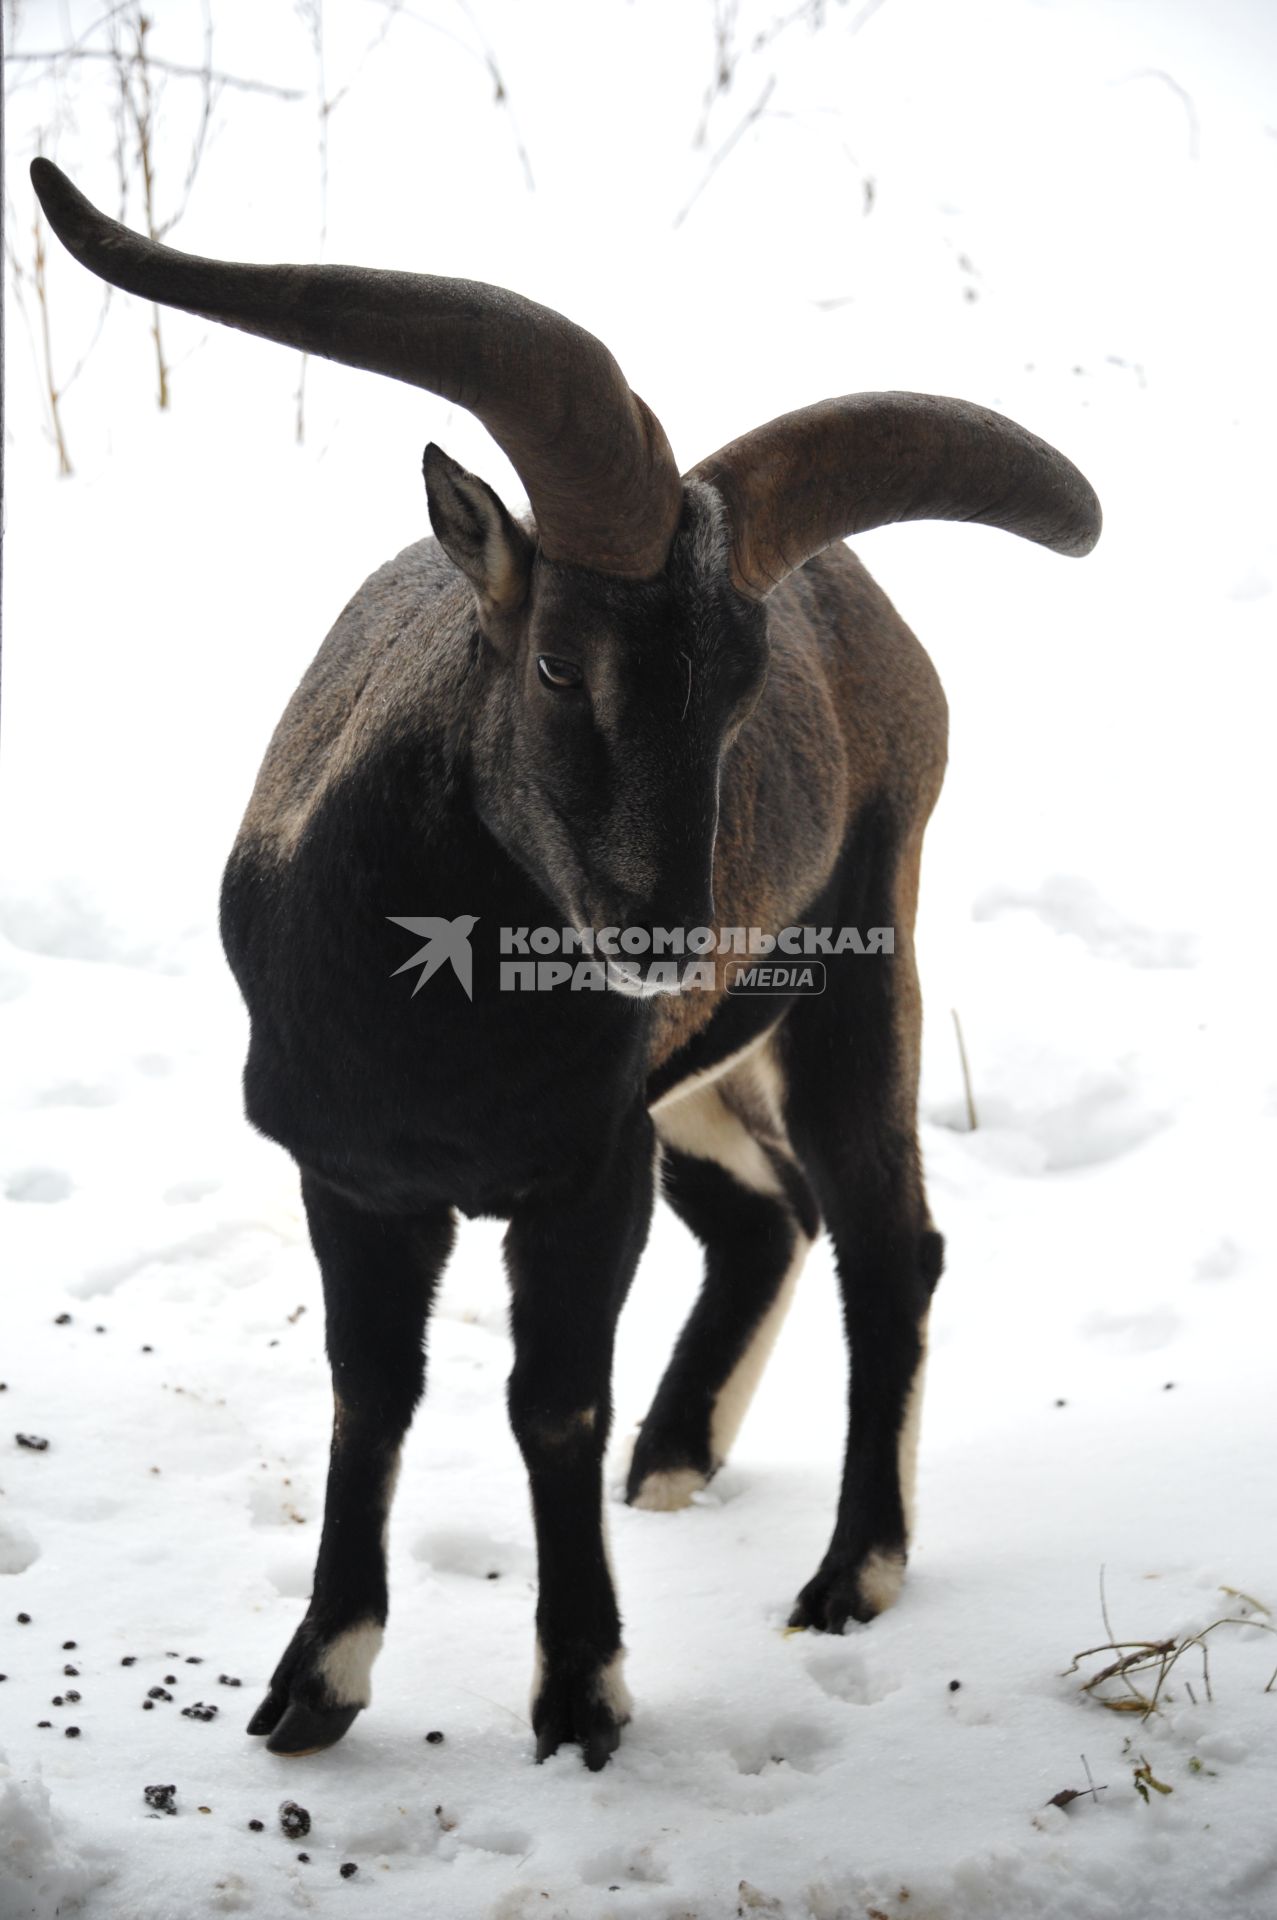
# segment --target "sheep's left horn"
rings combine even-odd
[[[844,396],[784,415],[742,437],[700,463],[688,477],[710,483],[724,498],[733,532],[733,574],[740,591],[761,599],[792,571],[835,540],[893,522],[918,519],[960,520],[1000,527],[1067,555],[1083,556],[1097,543],[1102,515],[1096,494],[1079,470],[1057,450],[1002,415],[957,399],[902,392]]]
[[[682,483],[664,432],[600,341],[556,312],[493,285],[428,275],[338,266],[229,263],[181,253],[129,231],[97,210],[51,162],[37,157],[30,172],[41,205],[59,239],[82,265],[123,290],[312,353],[426,388],[473,412],[507,454],[527,491],[546,556],[623,577],[650,578],[664,566],[682,504]]]

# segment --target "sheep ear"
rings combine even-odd
[[[468,472],[433,443],[424,450],[423,467],[431,526],[444,551],[472,582],[482,613],[507,615],[517,611],[527,597],[534,547],[529,535],[519,527],[495,492],[481,479]]]

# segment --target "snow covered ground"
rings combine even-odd
[[[1263,0],[993,0],[841,6],[749,53],[782,0],[741,8],[742,67],[693,146],[714,64],[708,3],[421,0],[359,65],[383,8],[329,8],[330,163],[328,256],[495,279],[559,307],[606,339],[687,462],[782,408],[862,386],[954,391],[1014,414],[1077,458],[1106,503],[1106,538],[1083,567],[965,527],[888,529],[858,547],[936,657],[953,706],[953,760],[924,880],[925,1153],[949,1265],[936,1302],[916,1553],[899,1607],[840,1639],[783,1633],[788,1604],[822,1553],[835,1499],[845,1385],[832,1268],[818,1249],[730,1467],[686,1514],[611,1513],[637,1715],[612,1766],[591,1777],[571,1749],[537,1769],[526,1719],[535,1566],[523,1475],[502,1407],[508,1356],[497,1224],[464,1228],[431,1336],[431,1389],[408,1448],[392,1533],[392,1620],[370,1710],[338,1749],[302,1762],[269,1758],[242,1725],[304,1605],[320,1517],[329,1406],[319,1295],[290,1163],[239,1117],[244,1020],[215,943],[217,873],[268,731],[329,621],[366,570],[426,529],[417,462],[430,436],[515,496],[508,468],[472,421],[426,396],[317,364],[308,370],[306,444],[293,444],[295,365],[264,345],[167,317],[174,408],[155,412],[145,315],[119,297],[63,409],[75,477],[57,481],[22,314],[10,307],[0,1004],[6,1102],[0,1146],[0,1917],[251,1913],[888,1920],[1258,1920],[1277,1911],[1277,1493],[1275,1489],[1271,739],[1275,695],[1271,365],[1277,25]],[[319,217],[314,103],[225,93],[177,245],[264,258],[314,255]],[[692,1294],[694,1245],[662,1214],[621,1328],[617,1468]],[[1176,1641],[1228,1618],[1169,1674],[1155,1716],[1107,1710],[1064,1669],[1107,1640]],[[290,6],[218,0],[218,64],[309,89],[314,57]],[[107,98],[83,68],[49,152],[113,205]],[[52,96],[15,67],[8,137],[14,245],[30,250],[25,160],[53,121]],[[92,334],[98,293],[60,254],[48,262],[55,351],[64,374]],[[17,46],[48,47],[101,10],[25,5]],[[180,186],[193,99],[169,82],[160,177]],[[169,58],[199,57],[198,9],[160,9]],[[981,1124],[968,1133],[950,1008],[960,1010]],[[150,1818],[142,1787],[173,1782],[179,1814]],[[498,55],[507,101],[495,104],[474,22]],[[307,1840],[278,1829],[285,1796],[310,1810]]]

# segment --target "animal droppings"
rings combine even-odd
[[[126,1667],[130,1667],[136,1663],[136,1656],[128,1655],[121,1658],[121,1666]]]
[[[165,1700],[167,1701],[172,1699],[172,1695],[162,1686],[155,1686],[148,1690],[147,1697],[150,1701]]]
[[[238,1677],[233,1677],[226,1674],[219,1674],[218,1679],[220,1684],[230,1687],[239,1687],[242,1683]]]
[[[82,1699],[79,1690],[71,1689],[65,1693],[65,1698],[68,1703],[77,1703]]]
[[[249,1831],[260,1832],[264,1830],[264,1822],[259,1819],[253,1818],[248,1823]]]
[[[64,1732],[66,1738],[79,1738],[81,1731],[80,1726],[72,1725],[65,1728]]]
[[[68,1677],[78,1677],[79,1673],[78,1666],[71,1663],[65,1663],[63,1670],[64,1675]]]
[[[428,1743],[437,1745],[442,1743],[444,1739],[444,1734],[438,1730],[432,1730],[426,1734],[425,1738]]]
[[[216,1706],[201,1702],[197,1702],[180,1710],[183,1717],[188,1717],[203,1722],[209,1722],[216,1718],[219,1710]]]
[[[144,1798],[148,1805],[158,1812],[176,1815],[177,1809],[175,1802],[176,1788],[174,1784],[166,1785],[149,1785],[144,1787]]]
[[[19,1612],[16,1616],[17,1623],[26,1625],[31,1623],[31,1616],[26,1612]]]
[[[347,1862],[342,1864],[339,1870],[342,1877],[347,1879],[355,1875],[358,1871],[357,1863]]]
[[[49,1443],[47,1438],[31,1434],[19,1433],[14,1434],[18,1447],[28,1450],[41,1452],[48,1449]]]
[[[74,1640],[67,1640],[62,1643],[62,1651],[72,1651],[77,1649],[77,1642]]]
[[[291,1800],[284,1800],[278,1810],[280,1823],[285,1835],[291,1839],[304,1837],[311,1831],[311,1817],[308,1810]]]
[[[952,1679],[948,1684],[949,1692],[955,1692],[960,1690],[961,1682],[957,1679]]]
[[[54,1325],[67,1325],[72,1323],[72,1314],[68,1311],[64,1311],[55,1318]]]

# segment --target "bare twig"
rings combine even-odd
[[[717,151],[711,160],[701,180],[674,220],[674,229],[679,228],[720,167],[746,133],[762,115],[778,81],[774,73],[768,79],[758,99]]]
[[[140,170],[147,235],[153,240],[161,238],[156,209],[154,154],[155,108],[148,44],[151,22],[139,2],[126,20],[132,39],[132,50],[127,54],[113,27],[113,44],[118,88],[124,112],[136,142],[135,157]],[[169,405],[168,369],[165,360],[159,304],[152,304],[151,329],[156,358],[158,407],[166,411]]]
[[[960,1018],[957,1009],[953,1007],[951,1011],[954,1025],[964,1086],[969,1131],[974,1132],[978,1127],[978,1118],[973,1093],[969,1064]]]
[[[404,5],[402,0],[382,0],[382,4],[392,7],[396,16],[401,16],[446,39],[485,67],[492,82],[494,103],[503,109],[507,117],[526,186],[529,191],[535,190],[535,182],[529,156],[521,134],[512,104],[509,90],[493,49],[465,0],[454,0],[480,44],[477,49],[456,32]]]
[[[1171,74],[1160,68],[1148,68],[1120,77],[1111,84],[1118,85],[1144,79],[1159,79],[1179,98],[1184,108],[1188,124],[1190,158],[1195,161],[1200,158],[1200,123],[1193,98],[1189,93]]]
[[[61,477],[68,477],[73,471],[68,453],[60,409],[61,392],[54,378],[46,275],[46,260],[42,215],[37,211],[33,228],[34,254],[34,290],[39,314],[41,343],[46,384],[46,395]]]
[[[202,86],[201,114],[193,141],[178,207],[160,227],[161,236],[166,235],[185,214],[210,131],[213,111],[222,90],[212,71],[213,23],[210,0],[203,0],[204,26],[204,65],[200,75]]]
[[[1250,1627],[1277,1635],[1277,1626],[1244,1616],[1224,1616],[1193,1634],[1156,1642],[1107,1642],[1076,1655],[1065,1676],[1077,1672],[1081,1661],[1102,1652],[1116,1652],[1120,1655],[1083,1683],[1082,1691],[1090,1694],[1108,1710],[1118,1712],[1141,1712],[1145,1721],[1157,1711],[1170,1674],[1183,1655],[1194,1646],[1201,1648],[1207,1701],[1213,1702],[1207,1641],[1211,1635],[1223,1626]],[[1120,1678],[1128,1694],[1115,1699],[1097,1691],[1104,1683]],[[1151,1696],[1147,1697],[1134,1685],[1134,1678],[1155,1671],[1157,1676]],[[1197,1704],[1190,1685],[1185,1684],[1190,1699]],[[1105,1607],[1105,1623],[1111,1632]]]
[[[271,96],[280,100],[295,101],[304,98],[302,91],[202,67],[197,67],[147,56],[151,72],[184,78],[204,79],[206,75],[216,86]],[[115,63],[117,56],[112,49],[75,47],[62,50],[10,53],[8,63],[40,63],[50,68],[63,64],[91,60],[105,60]],[[128,8],[121,6],[102,18],[105,22],[118,19]]]
[[[1224,1593],[1232,1599],[1239,1600],[1253,1609],[1266,1615],[1270,1615],[1272,1610],[1269,1606],[1243,1590],[1221,1583],[1219,1590]]]

